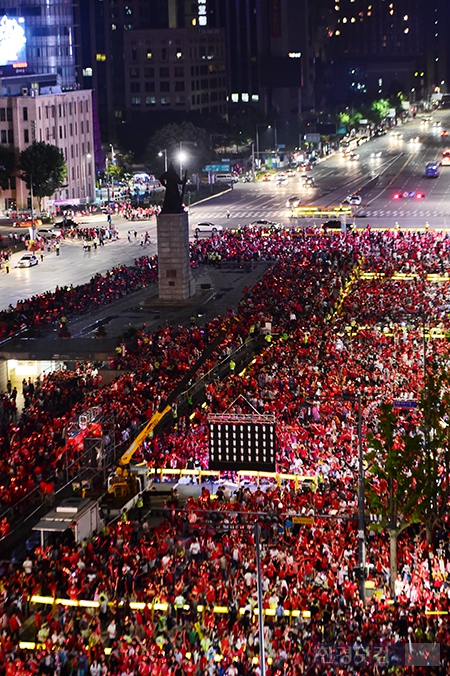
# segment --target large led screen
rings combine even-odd
[[[9,17],[5,15],[0,19],[0,66],[22,62],[26,62],[26,46],[25,23],[23,18]]]

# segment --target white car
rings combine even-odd
[[[16,267],[20,268],[25,267],[31,267],[37,265],[38,265],[38,258],[33,254],[24,254],[18,262]]]
[[[381,151],[376,151],[371,153],[371,158],[378,158],[382,156],[382,155]]]
[[[292,208],[297,207],[301,205],[301,198],[297,196],[291,196],[286,202],[286,207],[288,208]]]
[[[360,195],[350,195],[343,201],[346,203],[352,206],[358,206],[361,204],[362,200]]]
[[[196,225],[195,229],[195,233],[197,236],[202,235],[214,235],[223,230],[223,227],[220,225],[216,225],[210,222],[201,222]]]
[[[50,228],[41,228],[37,229],[37,236],[44,238],[42,239],[51,239],[58,238],[62,237],[62,232],[60,229]]]

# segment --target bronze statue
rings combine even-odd
[[[187,171],[181,180],[171,162],[168,168],[159,178],[160,183],[166,188],[163,205],[161,212],[163,214],[171,214],[182,213],[184,210],[183,203],[184,191],[187,180]],[[179,188],[180,184],[182,187],[181,192]]]

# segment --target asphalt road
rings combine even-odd
[[[292,195],[301,195],[302,203],[324,206],[338,205],[349,193],[359,192],[363,204],[355,211],[354,222],[359,227],[394,227],[397,222],[403,228],[415,227],[450,228],[450,167],[442,167],[439,178],[425,178],[424,171],[427,160],[440,159],[444,147],[450,147],[450,140],[441,136],[442,129],[450,129],[450,112],[440,111],[434,114],[432,122],[424,124],[418,119],[395,129],[404,137],[398,138],[392,131],[357,148],[358,159],[354,161],[346,160],[340,152],[322,161],[309,172],[316,180],[316,188],[301,188],[298,176],[289,178],[286,185],[279,186],[274,182],[239,183],[231,190],[191,206],[189,215],[192,238],[196,223],[206,221],[232,228],[261,218],[279,222],[288,227],[305,225],[311,222],[300,219],[292,220],[285,201]],[[10,274],[0,271],[0,310],[20,300],[53,289],[58,285],[79,284],[89,279],[98,272],[102,273],[119,263],[132,264],[137,255],[156,253],[156,221],[130,222],[114,219],[121,238],[89,253],[84,253],[81,243],[64,240],[59,257],[46,251],[43,263],[30,269],[19,269],[15,266],[21,254],[15,253],[12,258]],[[424,192],[424,199],[410,198],[393,199],[394,193]],[[146,247],[140,247],[140,235],[148,230],[153,244]],[[85,218],[93,225],[97,223],[106,224],[104,215]],[[0,234],[5,235],[12,231],[11,225],[0,225]],[[420,143],[412,143],[411,138],[420,136]],[[127,230],[132,230],[131,243],[127,237]],[[370,157],[375,152],[382,152],[379,158]]]

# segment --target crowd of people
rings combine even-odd
[[[0,313],[0,340],[6,339],[22,330],[33,328],[35,330],[48,329],[60,322],[63,316],[70,320],[94,309],[115,301],[139,289],[156,282],[157,278],[157,263],[154,257],[150,258],[146,257],[140,259],[132,266],[118,265],[103,275],[99,274],[94,275],[89,282],[76,286],[69,285],[62,287],[58,287],[52,292],[47,292],[34,296],[29,299],[18,301],[15,307],[11,305]]]
[[[364,603],[359,599],[357,507],[358,475],[358,412],[353,395],[360,397],[364,432],[376,433],[379,404],[400,399],[416,401],[423,386],[425,348],[445,358],[447,350],[444,336],[450,310],[450,236],[436,232],[371,231],[367,230],[327,235],[319,231],[261,233],[257,230],[227,231],[192,244],[192,257],[197,265],[206,264],[212,251],[223,260],[274,261],[268,272],[246,293],[237,307],[203,325],[167,326],[150,333],[145,326],[137,333],[135,346],[111,357],[111,365],[123,372],[112,384],[104,387],[68,372],[53,375],[35,387],[21,421],[5,421],[1,454],[2,503],[13,505],[17,498],[10,486],[20,487],[21,497],[42,481],[57,481],[62,474],[66,445],[64,429],[71,418],[94,406],[114,417],[118,443],[128,438],[147,421],[211,343],[215,344],[197,378],[259,332],[269,338],[244,370],[206,385],[204,404],[189,407],[188,416],[173,415],[172,426],[144,441],[136,456],[152,467],[209,467],[208,413],[227,411],[234,401],[236,414],[248,408],[277,416],[277,471],[314,478],[296,488],[294,482],[237,485],[235,476],[211,494],[205,484],[199,496],[180,505],[176,490],[167,502],[166,516],[155,528],[140,510],[105,527],[91,539],[78,544],[68,536],[31,552],[23,562],[10,564],[0,577],[2,588],[0,664],[6,673],[101,674],[135,676],[142,674],[244,676],[261,674],[254,544],[251,525],[261,518],[263,606],[266,610],[264,641],[269,675],[401,673],[402,658],[388,650],[425,643],[424,666],[415,666],[415,673],[449,674],[450,542],[445,521],[439,522],[431,545],[419,525],[406,529],[398,539],[398,575],[391,594],[388,536],[384,530],[367,528],[367,573],[374,594]],[[31,595],[98,601],[96,608],[29,604]],[[31,613],[37,650],[28,652],[18,648],[21,625]],[[398,413],[399,430],[417,423],[415,411]],[[442,330],[424,349],[424,326]],[[435,647],[439,645],[441,666],[429,666]],[[133,270],[149,270],[147,257],[141,257]]]

